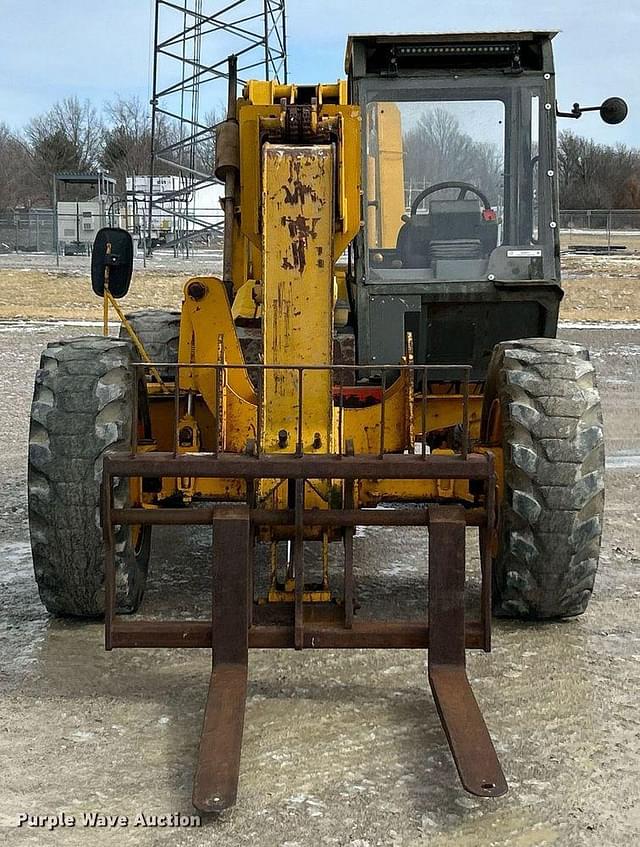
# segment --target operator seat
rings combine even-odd
[[[431,187],[420,193],[412,204],[410,217],[404,216],[405,222],[398,234],[396,250],[404,268],[432,268],[438,260],[486,259],[497,244],[498,229],[496,215],[485,196],[472,186],[464,183],[444,183]],[[461,188],[457,199],[430,200],[427,214],[418,214],[418,207],[427,195],[443,188]],[[466,199],[465,194],[470,190],[477,194],[476,198]]]

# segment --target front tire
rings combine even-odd
[[[181,313],[177,311],[147,309],[125,315],[127,319],[141,342],[151,362],[174,364],[178,362],[178,355]],[[160,367],[159,372],[162,379],[167,381],[174,382],[176,375],[176,369],[172,367]],[[124,325],[121,325],[119,335],[120,339],[130,343],[134,352],[134,358],[139,359],[138,354]]]
[[[584,612],[590,599],[597,570],[604,512],[604,441],[601,406],[593,368],[585,347],[555,339],[541,338],[504,342],[496,346],[490,363],[483,407],[483,443],[496,443],[503,447],[505,488],[500,509],[499,548],[493,571],[494,612],[500,615],[533,619],[572,617]]]
[[[29,523],[35,574],[41,598],[49,613],[96,618],[104,613],[104,548],[100,518],[100,488],[104,452],[128,449],[133,425],[133,391],[141,391],[140,398],[144,400],[144,387],[134,375],[130,346],[116,339],[100,337],[82,337],[71,340],[51,343],[43,353],[36,377],[30,427],[28,481]],[[150,546],[150,527],[139,530],[117,525],[114,529],[116,574],[116,604],[119,611],[132,612],[138,607],[144,590]],[[121,478],[114,487],[114,503],[122,508],[130,502],[129,481]]]

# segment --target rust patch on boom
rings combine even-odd
[[[286,226],[291,240],[291,259],[286,255],[282,261],[282,268],[286,270],[297,269],[302,275],[307,263],[307,252],[309,244],[309,239],[313,240],[317,238],[316,228],[320,218],[309,218],[301,214],[294,218],[282,216],[281,221],[282,226]]]
[[[287,183],[281,186],[284,193],[284,202],[290,205],[299,205],[303,212],[306,200],[324,205],[326,201],[325,198],[319,197],[316,191],[312,185],[303,181],[301,177],[302,163],[302,156],[289,161],[289,173]],[[319,160],[320,166],[320,174],[324,174],[324,160],[321,156]]]

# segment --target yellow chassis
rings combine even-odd
[[[231,248],[236,309],[229,303],[229,287],[215,276],[194,277],[185,284],[181,319],[178,366],[174,383],[164,383],[105,286],[105,312],[111,302],[133,338],[151,380],[147,383],[152,439],[137,446],[139,451],[284,455],[377,455],[411,453],[424,446],[430,434],[462,425],[466,449],[495,453],[499,490],[502,486],[502,462],[498,445],[479,445],[482,399],[478,386],[452,382],[415,380],[421,366],[414,365],[411,338],[407,337],[406,354],[397,369],[382,371],[383,383],[372,403],[344,405],[341,396],[355,369],[333,365],[333,323],[337,289],[336,260],[360,228],[360,117],[358,109],[347,104],[345,86],[318,86],[317,103],[311,107],[310,126],[318,143],[279,141],[287,103],[295,103],[296,87],[252,82],[239,104],[237,126],[241,189],[236,210]],[[357,480],[352,494],[355,509],[386,501],[452,501],[474,504],[478,497],[465,479],[381,479]],[[163,478],[152,493],[137,491],[134,499],[151,508],[176,500],[246,501],[248,494],[243,478],[194,477]],[[263,358],[258,385],[249,375],[234,323],[249,288],[262,318]],[[323,510],[344,501],[341,483],[325,479],[305,482],[304,508]],[[289,494],[287,480],[260,479],[253,494],[260,508],[287,509]],[[305,537],[323,538],[322,524],[305,528]],[[435,386],[426,397],[416,393],[415,385]],[[441,448],[431,452],[447,454],[451,449]],[[268,537],[278,537],[273,527]]]

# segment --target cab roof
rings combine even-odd
[[[529,29],[523,30],[497,31],[414,33],[362,33],[350,34],[347,40],[345,60],[345,69],[349,74],[353,61],[354,48],[373,50],[377,48],[388,48],[396,45],[400,47],[410,45],[418,47],[422,45],[437,44],[486,44],[494,42],[508,43],[513,42],[533,44],[551,40],[558,34],[559,30],[543,30]]]

